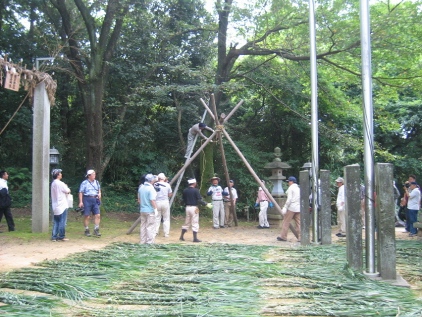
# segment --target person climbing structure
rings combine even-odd
[[[201,122],[194,125],[189,129],[187,140],[188,141],[187,146],[186,153],[184,157],[189,158],[192,152],[195,142],[195,137],[197,134],[206,140],[208,139],[202,132],[203,129],[207,130],[213,133],[214,131],[213,129],[209,127],[204,123]]]

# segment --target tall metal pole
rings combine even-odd
[[[315,15],[315,11],[314,0],[309,0],[309,18],[310,40],[310,53],[311,75],[311,119],[312,141],[312,165],[311,169],[312,187],[312,199],[313,221],[312,235],[313,243],[318,243],[319,234],[318,217],[319,210],[318,209],[318,172],[319,168],[318,141],[318,124],[317,81],[316,51]]]
[[[375,266],[375,222],[374,199],[374,146],[373,117],[371,67],[371,53],[370,30],[369,0],[360,0],[360,20],[362,63],[362,74],[364,129],[364,170],[365,192],[365,210],[366,224],[365,228],[366,232],[365,238],[366,256],[366,273],[376,275]]]

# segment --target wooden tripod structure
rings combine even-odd
[[[224,135],[243,162],[251,174],[270,200],[279,213],[282,214],[282,210],[271,194],[265,186],[236,145],[224,127],[224,125],[230,118],[238,108],[245,102],[242,100],[235,106],[227,116],[223,115],[219,117],[223,120],[220,122],[217,112],[214,94],[211,94],[211,104],[213,109],[211,110],[202,98],[200,100],[204,107],[215,123],[215,130],[211,135],[185,163],[172,179],[169,185],[172,185],[177,179],[181,177],[186,169],[201,152],[206,147],[208,143],[212,141],[215,136],[218,138],[222,157],[222,161],[225,173],[225,177],[228,188],[230,178],[226,162],[224,148],[222,140],[222,135]],[[234,205],[232,202],[230,211],[232,214],[236,226],[238,225]],[[130,234],[140,221],[139,217],[126,234]],[[298,234],[293,226],[290,223],[290,228],[297,238]],[[233,200],[231,190],[229,191],[231,203]],[[172,194],[175,196],[176,192]]]

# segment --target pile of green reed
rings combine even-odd
[[[176,244],[147,246],[135,244],[114,244],[102,250],[83,253],[58,261],[44,261],[38,267],[18,270],[0,275],[0,301],[8,305],[0,306],[0,315],[15,316],[72,316],[97,317],[166,316],[349,316],[421,316],[422,299],[417,299],[413,290],[393,286],[386,283],[369,280],[362,274],[349,269],[345,263],[345,247],[336,245],[293,249],[276,247],[235,245],[180,245]],[[36,295],[28,293],[12,294],[7,288],[41,292]]]

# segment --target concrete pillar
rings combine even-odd
[[[35,87],[34,95],[33,120],[33,149],[32,184],[32,232],[37,233],[46,233],[49,229],[49,159],[50,137],[50,104],[45,87],[45,83],[42,82]]]
[[[347,260],[350,267],[361,272],[363,270],[362,229],[360,210],[360,167],[357,163],[353,165],[349,165],[344,168],[345,190],[346,230],[347,256]]]
[[[377,163],[375,169],[376,199],[376,216],[378,245],[377,246],[378,271],[382,279],[393,280],[397,279],[396,264],[396,254],[395,231],[395,217],[393,191],[393,165],[388,163]]]
[[[330,180],[330,172],[327,170],[320,170],[320,192],[319,196],[320,202],[320,212],[321,234],[321,244],[332,244],[331,229],[331,203]]]
[[[310,245],[310,235],[311,219],[311,215],[309,211],[310,181],[309,175],[309,171],[299,171],[300,197],[300,211],[301,219],[300,217],[301,229],[301,245],[303,246]]]

